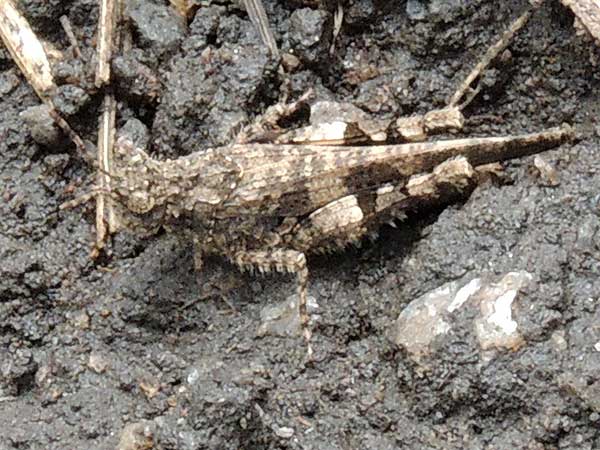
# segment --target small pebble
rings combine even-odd
[[[108,360],[102,355],[96,352],[92,352],[89,357],[88,363],[88,367],[95,371],[97,373],[101,373],[105,372],[108,367]]]
[[[154,435],[153,424],[148,421],[143,421],[141,422],[127,424],[122,430],[117,450],[149,450],[154,448]]]
[[[287,427],[279,427],[275,428],[275,433],[278,437],[282,438],[287,439],[291,438],[294,434],[294,429]]]
[[[20,113],[20,117],[24,120],[30,131],[31,136],[35,142],[41,145],[51,147],[57,144],[61,140],[62,135],[60,130],[50,115],[49,106],[43,105],[31,106]]]

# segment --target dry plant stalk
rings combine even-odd
[[[333,28],[332,39],[329,52],[332,56],[335,51],[335,42],[341,30],[342,24],[343,24],[344,12],[343,6],[341,2],[338,2],[336,10],[334,14],[334,24]]]
[[[250,18],[255,27],[257,28],[264,44],[268,47],[273,57],[278,58],[279,56],[279,51],[273,34],[263,5],[261,0],[244,0],[243,3]]]
[[[98,164],[101,169],[97,175],[100,192],[110,192],[110,179],[109,175],[112,164],[112,157],[115,134],[116,106],[116,101],[111,93],[104,96],[103,111],[100,120],[98,138]],[[114,233],[118,227],[118,221],[112,204],[110,199],[99,193],[96,197],[96,245],[94,251],[94,255],[104,247],[108,233]]]
[[[482,74],[499,53],[505,49],[511,41],[514,36],[528,21],[535,10],[540,7],[544,0],[530,0],[530,6],[520,17],[516,19],[495,44],[489,47],[487,51],[478,63],[460,85],[449,101],[448,106],[453,107],[457,107],[461,109],[469,103],[475,96],[478,92],[478,89],[472,90],[466,100],[459,104],[476,78]]]
[[[560,0],[563,4],[571,9],[583,27],[596,41],[600,46],[600,2],[597,0]]]
[[[81,58],[82,54],[77,41],[69,20],[67,16],[62,15],[59,20],[66,34],[72,48],[73,53],[76,58]]]
[[[118,0],[101,0],[100,11],[98,45],[97,44],[98,63],[95,82],[96,86],[100,87],[109,83],[111,75],[110,68],[110,62],[114,47],[120,43],[117,29],[122,3]],[[99,122],[98,141],[98,154],[97,158],[99,169],[97,176],[100,192],[110,192],[110,178],[107,174],[111,173],[112,158],[115,133],[116,109],[116,102],[113,94],[109,92],[105,95],[103,103],[103,111]],[[118,227],[118,221],[112,204],[109,198],[99,193],[96,197],[96,243],[93,256],[97,256],[98,252],[104,247],[108,234],[116,231]]]
[[[115,30],[119,13],[120,2],[117,0],[101,0],[100,5],[100,12],[98,38],[97,50],[98,58],[98,63],[95,81],[96,87],[100,87],[108,83],[110,79],[110,62],[112,55]]]
[[[20,13],[11,0],[0,0],[0,36],[8,49],[13,59],[25,76],[27,80],[41,99],[47,99],[56,88],[47,56],[43,46],[24,17]]]

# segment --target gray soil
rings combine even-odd
[[[89,190],[95,171],[80,160],[69,143],[46,134],[48,145],[41,145],[21,113],[40,103],[4,48],[0,52],[0,449],[337,449],[598,449],[600,436],[600,51],[591,41],[575,32],[573,14],[556,0],[548,0],[480,82],[481,92],[465,112],[468,120],[461,137],[488,136],[539,130],[565,122],[575,125],[580,141],[543,154],[559,174],[560,184],[551,188],[537,176],[530,157],[506,163],[503,181],[485,182],[463,203],[409,217],[399,229],[383,228],[379,240],[334,255],[310,258],[310,293],[320,306],[312,327],[316,362],[307,368],[303,363],[305,348],[301,337],[257,337],[261,309],[283,300],[295,288],[291,276],[245,276],[218,258],[207,261],[204,273],[195,274],[190,244],[165,232],[145,239],[118,232],[98,259],[89,258],[94,236],[94,204],[59,212],[58,205]],[[298,0],[264,1],[282,53],[293,51],[301,63],[293,73],[281,76],[243,10],[227,2],[201,7],[187,28],[177,21],[163,1],[127,1],[134,49],[114,59],[119,128],[126,124],[149,139],[152,154],[170,157],[229,142],[238,130],[272,104],[314,88],[318,98],[350,102],[377,117],[409,115],[441,106],[488,46],[527,5],[526,1],[410,0],[406,1],[350,0],[344,2],[344,22],[330,57],[333,8],[312,9]],[[518,319],[526,344],[517,351],[500,351],[484,360],[468,326],[435,345],[430,355],[417,363],[388,340],[389,328],[409,301],[449,281],[477,276],[484,271],[500,274],[522,269],[534,274],[536,288],[519,297],[524,310]],[[66,50],[68,43],[57,18],[68,15],[86,59],[91,60],[98,14],[96,1],[74,0],[66,2],[29,0],[19,3],[39,36]],[[80,135],[95,143],[101,94],[92,89],[83,64],[64,62],[56,104]],[[282,125],[299,126],[307,119],[304,111]]]

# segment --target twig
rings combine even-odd
[[[249,16],[253,24],[258,30],[263,42],[269,49],[273,57],[278,58],[279,56],[279,51],[273,34],[271,30],[267,16],[261,0],[244,0],[244,5]]]
[[[120,4],[119,0],[100,0],[100,9],[99,28],[97,49],[98,63],[95,80],[96,87],[100,87],[108,83],[110,79],[110,62],[114,44],[118,44],[115,40],[115,30],[118,20]]]
[[[48,98],[56,88],[47,56],[42,44],[34,33],[26,20],[19,12],[11,0],[0,0],[0,34],[13,59],[25,76],[27,80],[41,99]]]
[[[117,227],[117,222],[114,209],[109,198],[101,193],[103,191],[110,192],[110,179],[109,175],[112,162],[112,151],[114,143],[115,131],[116,107],[116,102],[113,95],[109,93],[104,96],[103,111],[100,122],[98,137],[98,164],[101,169],[97,174],[98,185],[100,194],[96,195],[96,241],[95,252],[99,252],[104,247],[108,233],[113,233]]]
[[[527,22],[535,10],[542,4],[544,0],[530,0],[530,6],[520,17],[515,20],[496,43],[489,48],[479,62],[459,86],[454,94],[449,101],[448,106],[456,107],[463,109],[474,97],[479,90],[475,90],[462,104],[459,104],[469,89],[474,80],[482,74],[499,53],[505,49],[511,41],[514,36]]]
[[[81,58],[82,55],[76,38],[72,28],[69,20],[67,16],[63,15],[59,19],[62,26],[66,34],[70,44],[73,50],[73,53],[76,58]]]
[[[343,22],[344,14],[344,10],[341,1],[338,1],[336,10],[334,14],[334,22],[331,45],[329,51],[330,55],[333,55],[335,51],[335,42],[338,35],[341,29]]]
[[[88,163],[93,163],[85,143],[80,137],[60,114],[50,99],[46,98],[41,98],[44,104],[48,106],[50,115],[56,123],[75,145],[81,157]]]
[[[109,83],[111,75],[110,62],[114,47],[119,45],[119,36],[116,30],[122,6],[120,0],[101,0],[98,44],[97,48],[98,60],[95,83],[98,88]],[[98,143],[98,154],[97,159],[99,169],[97,175],[99,191],[111,192],[110,178],[114,140],[115,136],[116,104],[114,96],[111,92],[107,92],[104,97],[102,114],[99,122]],[[100,193],[96,197],[96,245],[92,256],[97,256],[98,252],[104,247],[108,234],[115,232],[118,226],[118,222],[113,205],[109,197]]]

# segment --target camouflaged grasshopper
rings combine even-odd
[[[443,201],[474,186],[477,175],[473,167],[542,151],[556,146],[572,137],[572,127],[565,126],[536,133],[513,136],[451,140],[433,142],[367,146],[338,146],[259,144],[242,144],[203,150],[177,159],[158,161],[123,136],[117,141],[111,194],[125,226],[135,232],[148,234],[160,227],[189,236],[195,244],[197,269],[201,267],[202,254],[222,255],[241,268],[256,268],[262,272],[274,270],[294,273],[297,278],[298,311],[310,358],[311,353],[306,304],[308,279],[306,254],[331,251],[356,242],[385,223],[425,204]]]
[[[243,138],[233,145],[202,150],[175,160],[156,160],[124,136],[117,139],[108,192],[119,214],[121,224],[136,233],[150,234],[160,228],[187,236],[195,245],[195,268],[201,269],[203,255],[218,253],[242,268],[291,272],[297,276],[297,311],[310,358],[312,353],[307,308],[308,273],[306,255],[343,248],[376,231],[379,226],[427,204],[447,201],[458,194],[464,194],[476,185],[478,166],[540,152],[557,146],[571,138],[574,133],[569,125],[523,135],[384,145],[390,131],[403,141],[422,141],[431,131],[462,128],[463,118],[460,111],[478,92],[469,87],[540,5],[542,0],[532,0],[531,5],[490,48],[460,86],[445,108],[419,116],[398,119],[395,123],[373,121],[359,117],[336,119],[328,123],[278,136],[266,133],[268,143],[253,143]],[[376,145],[331,145],[357,142]]]

